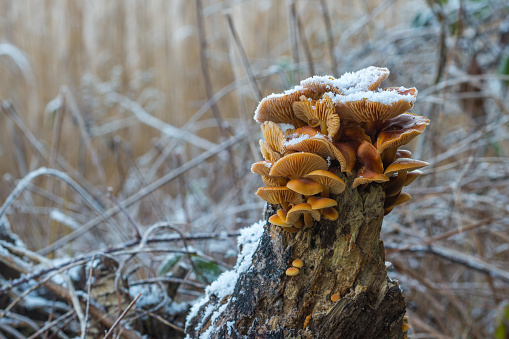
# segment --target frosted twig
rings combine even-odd
[[[12,122],[18,127],[34,150],[36,152],[49,163],[50,161],[50,152],[46,148],[35,136],[29,129],[18,114],[15,111],[10,103],[6,101],[0,103],[0,110],[4,111]],[[56,153],[55,158],[56,162],[59,166],[79,180],[82,186],[86,186],[88,191],[94,192],[95,195],[100,196],[101,192],[93,185],[91,185],[89,181],[82,176],[82,174],[69,164],[63,157]]]
[[[171,181],[179,176],[217,154],[246,137],[246,133],[242,133],[227,140],[187,162],[182,166],[174,170],[142,189],[137,193],[121,202],[119,204],[125,208],[130,206],[167,183]],[[84,225],[79,229],[61,238],[39,252],[44,255],[53,251],[84,234],[98,225],[104,219],[96,217]],[[120,211],[118,207],[113,207],[105,212],[104,215],[109,218],[115,215]]]
[[[108,92],[108,99],[117,103],[125,109],[133,113],[136,118],[142,123],[158,130],[166,136],[181,139],[201,149],[209,149],[217,145],[208,140],[200,137],[190,132],[182,130],[155,117],[146,112],[140,104],[116,92]]]
[[[45,332],[46,331],[52,328],[57,324],[61,323],[64,320],[72,316],[74,312],[72,309],[60,316],[54,320],[47,323],[41,328],[36,332],[26,339],[34,339]]]
[[[101,215],[101,220],[107,220],[107,217],[104,212],[101,206],[79,185],[66,174],[54,169],[50,169],[42,167],[37,170],[30,172],[29,174],[19,181],[16,187],[7,198],[4,203],[0,208],[0,218],[2,217],[13,202],[30,183],[34,179],[42,175],[51,175],[56,177],[65,182],[75,190],[85,201],[88,204],[94,209]]]

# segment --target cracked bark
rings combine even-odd
[[[190,338],[199,338],[200,334],[208,330],[212,338],[403,338],[402,323],[405,312],[405,303],[398,284],[387,277],[383,242],[379,239],[383,217],[384,192],[379,184],[370,184],[361,191],[351,188],[354,176],[343,177],[348,187],[342,194],[332,197],[338,201],[339,218],[335,221],[322,220],[312,227],[292,235],[266,222],[261,240],[253,257],[251,269],[240,275],[233,294],[220,300],[211,296],[195,317],[191,319],[186,330]],[[290,277],[284,273],[295,258],[303,259],[304,265],[297,276]],[[210,309],[216,309],[227,307],[220,315],[202,322],[204,314],[211,314]],[[269,206],[266,221],[278,206]],[[337,292],[341,298],[334,304],[330,297]],[[309,324],[305,327],[305,318],[311,316]],[[205,325],[196,327],[201,322]]]

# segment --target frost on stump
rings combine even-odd
[[[393,87],[380,90],[379,85],[390,74],[386,68],[369,67],[357,72],[345,74],[339,78],[316,76],[302,81],[300,86],[281,94],[272,94],[261,101],[255,113],[255,120],[261,123],[264,139],[259,142],[264,160],[253,164],[252,171],[260,175],[266,186],[259,189],[257,194],[269,203],[264,220],[242,231],[239,239],[240,255],[234,269],[221,275],[217,281],[207,288],[205,297],[193,307],[187,319],[186,331],[189,338],[405,338],[403,323],[405,303],[399,286],[387,276],[383,243],[380,238],[383,216],[391,212],[394,207],[409,200],[411,196],[401,191],[422,173],[417,170],[428,164],[411,158],[411,152],[400,148],[422,132],[429,123],[429,119],[406,112],[413,107],[417,93],[416,88]]]

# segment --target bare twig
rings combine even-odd
[[[205,152],[186,163],[182,166],[172,171],[146,187],[142,189],[134,195],[119,203],[125,208],[135,203],[152,192],[176,178],[180,175],[200,164],[234,144],[245,138],[247,134],[243,133],[231,138],[215,147]],[[63,246],[73,240],[84,234],[101,223],[103,219],[101,218],[94,218],[79,229],[63,237],[39,252],[43,255],[47,254]],[[105,216],[110,218],[115,215],[120,211],[118,207],[114,207],[104,212]]]
[[[252,88],[255,97],[259,102],[262,98],[262,94],[256,82],[256,79],[253,73],[245,52],[241,42],[234,25],[233,20],[230,13],[226,13],[225,15],[228,25],[229,29],[242,60],[244,67]]]
[[[107,339],[113,332],[120,322],[135,304],[141,296],[142,294],[141,292],[128,306],[124,311],[117,319],[105,335],[103,339]]]
[[[476,258],[466,253],[460,252],[437,245],[429,245],[425,246],[421,245],[414,246],[407,249],[400,248],[398,245],[392,244],[385,244],[385,249],[395,250],[401,252],[414,252],[429,253],[443,258],[456,263],[486,274],[490,276],[501,280],[509,284],[509,272],[503,270],[493,265]]]

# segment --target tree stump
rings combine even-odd
[[[403,338],[402,325],[405,312],[405,302],[398,284],[387,277],[384,248],[380,235],[384,211],[385,194],[380,184],[372,183],[363,188],[351,188],[355,175],[346,177],[341,173],[335,172],[345,180],[346,188],[342,194],[330,197],[338,202],[339,218],[335,221],[322,220],[310,228],[303,227],[297,234],[291,234],[267,221],[278,206],[268,205],[263,233],[254,252],[249,269],[241,273],[234,284],[233,293],[220,298],[210,291],[191,313],[186,324],[187,338]],[[303,260],[304,265],[296,277],[284,274],[296,258]],[[340,299],[333,303],[330,297],[336,293]]]

